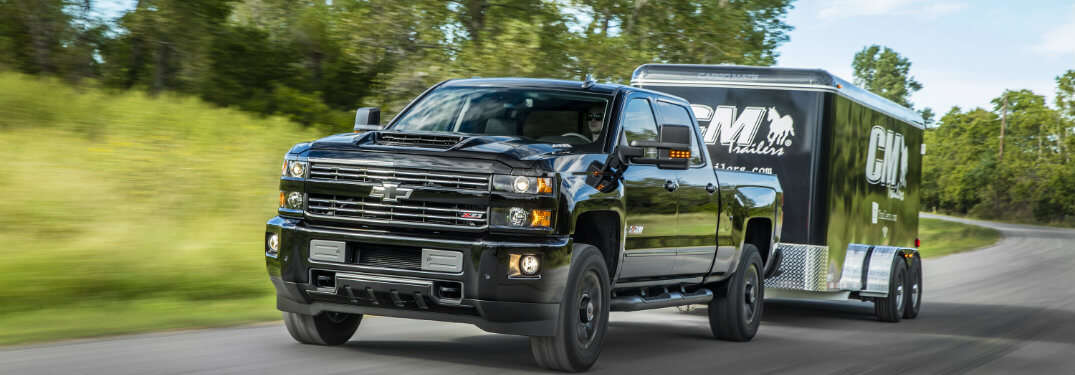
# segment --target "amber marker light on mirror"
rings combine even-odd
[[[530,226],[535,227],[547,227],[551,226],[551,211],[547,210],[532,210],[531,221]]]
[[[670,150],[669,153],[669,157],[672,158],[684,158],[688,159],[692,156],[689,150]]]

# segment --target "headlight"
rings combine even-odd
[[[521,207],[494,207],[492,210],[491,221],[491,225],[510,228],[547,230],[551,228],[552,210],[529,209],[525,209]]]
[[[303,194],[299,192],[289,192],[286,197],[285,208],[292,209],[301,210],[303,205]]]
[[[493,190],[496,191],[520,194],[549,195],[553,194],[552,178],[546,177],[512,176],[508,175],[497,175],[493,177]]]
[[[288,177],[302,178],[306,177],[307,167],[307,162],[303,161],[291,160],[285,160],[283,168],[283,176]]]

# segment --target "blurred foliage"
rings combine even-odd
[[[1027,90],[1007,90],[999,97],[992,100],[992,110],[977,108],[965,111],[955,106],[939,120],[939,126],[926,130],[927,153],[923,163],[922,207],[989,219],[1069,225],[1075,225],[1075,164],[1070,156],[1074,145],[1075,114],[1063,104],[1064,98],[1072,98],[1071,81],[1075,71],[1069,71],[1058,79],[1058,110],[1048,107],[1044,97]],[[1002,121],[1006,123],[1002,156],[1000,152]]]
[[[429,86],[444,79],[477,76],[511,76],[580,79],[588,72],[605,81],[626,83],[634,67],[647,62],[775,64],[775,49],[786,40],[789,27],[783,22],[791,0],[687,0],[665,1],[635,0],[333,0],[136,0],[134,8],[114,21],[93,18],[94,0],[0,0],[0,51],[0,68],[61,77],[74,81],[93,77],[108,87],[144,90],[152,93],[177,92],[199,96],[212,103],[264,114],[280,114],[302,124],[326,124],[344,131],[352,124],[350,113],[359,106],[379,106],[390,116]]]
[[[55,79],[36,78],[14,73],[0,73],[0,156],[7,162],[9,177],[0,180],[0,220],[0,242],[5,244],[0,256],[0,283],[11,286],[0,291],[0,321],[42,310],[69,308],[91,313],[101,306],[137,306],[151,300],[155,303],[211,306],[249,300],[243,319],[278,317],[265,298],[273,293],[265,275],[262,248],[265,220],[275,212],[281,157],[291,144],[321,136],[281,117],[258,118],[236,110],[216,108],[197,99],[164,94],[154,99],[139,91],[112,94],[87,86],[76,88]],[[8,336],[31,329],[0,323],[0,342],[10,340]],[[56,315],[40,315],[41,323],[71,326],[75,322],[56,322]],[[79,319],[80,313],[60,314],[68,319]],[[149,323],[150,316],[131,318]],[[250,307],[264,308],[256,314]],[[101,324],[115,330],[117,325]]]

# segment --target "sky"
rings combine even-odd
[[[1075,68],[1075,0],[995,1],[868,0],[795,0],[785,22],[796,28],[789,33],[790,40],[778,49],[777,66],[819,68],[851,81],[851,62],[855,53],[872,44],[890,47],[913,63],[909,71],[924,87],[910,98],[916,109],[930,107],[939,118],[955,105],[965,110],[975,107],[992,108],[990,100],[1000,96],[1005,89],[1028,89],[1045,96],[1052,105],[1056,87],[1055,77]]]

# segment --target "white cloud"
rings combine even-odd
[[[1059,25],[1045,32],[1042,36],[1041,41],[1037,44],[1030,47],[1031,51],[1044,55],[1075,55],[1075,21]]]
[[[968,8],[968,4],[960,2],[931,2],[927,0],[874,0],[870,1],[852,0],[829,0],[821,8],[818,13],[819,18],[826,20],[843,19],[852,17],[869,16],[913,15],[931,18],[962,11]]]

